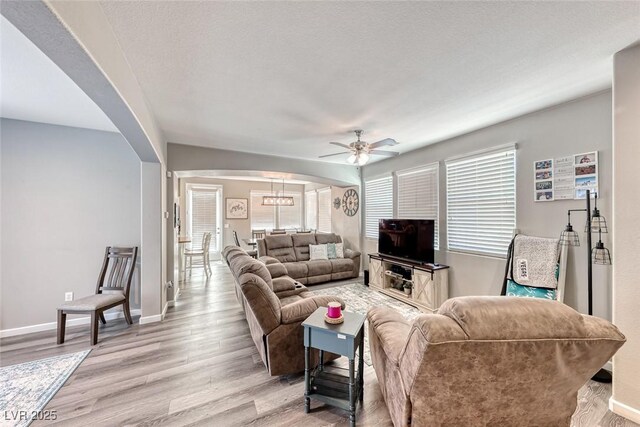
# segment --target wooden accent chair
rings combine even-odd
[[[208,277],[212,274],[211,271],[209,255],[210,251],[210,245],[212,233],[208,232],[203,234],[202,243],[201,249],[197,250],[188,250],[183,253],[187,262],[186,268],[190,269],[189,270],[189,274],[191,274],[193,266],[193,257],[202,257],[203,264],[203,268],[206,276]]]
[[[58,308],[57,323],[57,344],[64,344],[66,320],[66,314],[76,314],[91,313],[91,344],[96,346],[98,334],[98,317],[102,323],[107,324],[103,312],[111,308],[122,305],[125,319],[128,324],[132,324],[129,302],[130,290],[138,253],[138,247],[129,247],[123,248],[107,246],[103,263],[96,286],[96,291],[93,295],[65,303]]]
[[[234,229],[233,231],[233,236],[235,243],[235,245],[241,248],[242,247],[239,241],[239,239],[236,231]],[[252,257],[257,259],[257,250],[255,249],[251,250],[247,250],[246,253]]]

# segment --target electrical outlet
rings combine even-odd
[[[73,301],[73,292],[66,292],[65,295],[65,301]]]

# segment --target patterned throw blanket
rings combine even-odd
[[[545,238],[522,235],[517,235],[514,240],[512,260],[513,263],[510,269],[509,278],[522,285],[541,288],[556,289],[558,284],[557,273],[559,254],[559,243],[558,239]]]

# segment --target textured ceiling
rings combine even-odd
[[[106,1],[101,4],[162,129],[170,142],[313,159],[319,155],[340,151],[326,143],[330,141],[352,142],[352,128],[365,128],[364,140],[373,141],[391,136],[401,143],[396,148],[403,152],[500,121],[610,87],[612,72],[612,54],[640,38],[640,2],[233,2],[148,2]]]
[[[1,87],[0,112],[1,117],[60,125],[111,131],[117,131],[117,129],[98,106],[55,64],[5,18],[0,16],[1,51],[0,56],[0,83]]]

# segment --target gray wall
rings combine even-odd
[[[16,328],[56,321],[56,306],[64,301],[64,292],[73,291],[76,298],[93,294],[105,247],[109,245],[140,245],[141,228],[140,189],[140,160],[120,134],[13,120],[2,119],[0,139],[1,167],[1,214],[2,235],[0,300],[1,300],[0,330]],[[138,284],[131,302],[138,308],[140,301]]]
[[[517,227],[521,233],[546,237],[558,237],[566,222],[566,209],[583,208],[585,202],[572,200],[537,203],[533,201],[533,161],[595,150],[599,150],[600,209],[605,218],[611,216],[612,170],[612,110],[611,91],[606,91],[524,116],[445,141],[387,160],[365,166],[362,171],[363,180],[372,177],[433,162],[440,161],[440,233],[441,250],[436,252],[436,261],[450,266],[450,296],[475,295],[498,295],[501,289],[505,259],[455,253],[446,251],[446,182],[444,160],[454,156],[509,143],[517,142]],[[583,231],[585,217],[578,214],[571,218],[580,234],[582,246],[570,249],[567,274],[565,302],[583,312],[587,313],[586,260],[585,235]],[[609,267],[594,266],[594,314],[611,319],[611,272]],[[368,253],[377,251],[377,241],[366,240],[363,247]],[[605,245],[611,244],[606,234]]]
[[[626,336],[627,342],[614,357],[614,371],[613,394],[610,404],[613,411],[640,424],[640,317],[637,304],[640,300],[640,287],[638,281],[638,254],[640,250],[640,188],[637,183],[638,161],[640,154],[640,42],[635,45],[619,52],[614,57],[614,139],[613,143],[614,185],[613,199],[615,206],[613,222],[615,237],[612,254],[613,258],[613,284],[614,288],[613,315],[614,322]]]

